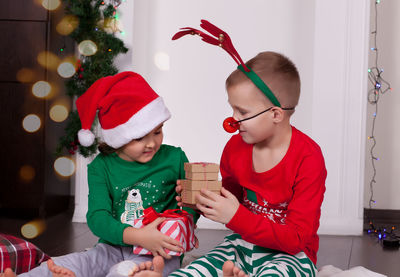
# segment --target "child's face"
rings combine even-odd
[[[154,156],[159,149],[162,143],[163,139],[163,134],[162,130],[163,124],[161,124],[155,128],[149,133],[145,136],[139,139],[135,139],[121,148],[117,153],[119,157],[127,161],[145,163],[149,162]]]
[[[233,116],[235,120],[241,120],[255,115],[273,106],[251,81],[247,82],[242,82],[227,88],[228,96],[228,101],[233,110]],[[270,110],[253,118],[239,123],[239,133],[247,144],[255,144],[263,141],[267,139],[272,135],[273,121],[273,112]]]

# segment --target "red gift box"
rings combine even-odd
[[[134,224],[133,227],[137,228],[141,228],[146,225],[152,222],[159,217],[164,217],[166,218],[162,223],[158,225],[157,229],[163,233],[173,238],[178,241],[182,244],[185,251],[189,251],[193,249],[195,245],[194,226],[193,216],[187,212],[183,210],[177,209],[167,210],[162,213],[158,213],[151,207],[145,209],[143,217],[134,220]],[[143,255],[151,255],[152,253],[148,250],[140,246],[133,246],[133,253]],[[166,253],[173,256],[179,256],[183,253],[174,251],[168,249],[164,249]]]

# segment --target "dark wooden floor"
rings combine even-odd
[[[387,250],[382,247],[377,238],[366,234],[362,236],[334,236],[320,235],[320,249],[318,253],[318,268],[324,265],[331,265],[343,269],[348,269],[357,266],[362,266],[370,270],[389,276],[400,276],[400,252],[398,249],[394,250]],[[29,241],[34,243],[50,256],[57,256],[77,251],[81,251],[94,245],[97,239],[90,231],[85,223],[71,223],[71,213],[66,213],[55,216],[47,220],[47,228],[41,235]],[[187,253],[184,263],[190,260],[200,256],[222,241],[223,237],[229,233],[229,231],[223,230],[216,230],[198,229],[196,234],[200,242],[200,248]],[[20,228],[27,221],[7,218],[0,218],[0,232],[9,233],[20,236]]]

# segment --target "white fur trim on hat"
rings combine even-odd
[[[161,97],[158,97],[152,101],[137,112],[126,122],[115,127],[111,129],[101,129],[103,138],[105,143],[110,146],[116,149],[128,143],[134,139],[142,138],[149,133],[156,127],[171,117],[171,115],[169,111],[165,105]]]
[[[79,143],[83,146],[87,147],[92,145],[94,141],[95,137],[93,133],[89,130],[85,129],[82,129],[78,131],[78,135]]]

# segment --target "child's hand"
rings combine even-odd
[[[161,255],[163,257],[167,259],[171,259],[171,256],[165,252],[165,248],[166,248],[172,251],[180,252],[184,252],[182,244],[178,241],[160,232],[156,227],[163,222],[166,218],[158,218],[142,228],[138,229],[132,227],[134,233],[132,233],[132,239],[128,243],[135,245],[139,245],[148,250],[155,256]],[[124,230],[132,229],[128,227]]]
[[[199,247],[199,241],[197,237],[198,236],[194,236],[195,242],[195,246],[194,246],[197,250]]]
[[[221,191],[221,195],[219,195],[206,189],[201,189],[201,193],[196,196],[197,203],[196,205],[198,209],[202,212],[204,216],[210,219],[221,223],[226,224],[230,221],[235,214],[240,205],[240,204],[236,197],[222,186]]]
[[[175,189],[176,193],[177,191],[178,196],[176,196],[176,201],[178,202],[178,206],[181,207],[183,206],[182,201],[182,199],[180,195],[182,191],[181,181],[179,180],[177,180],[177,185]]]

